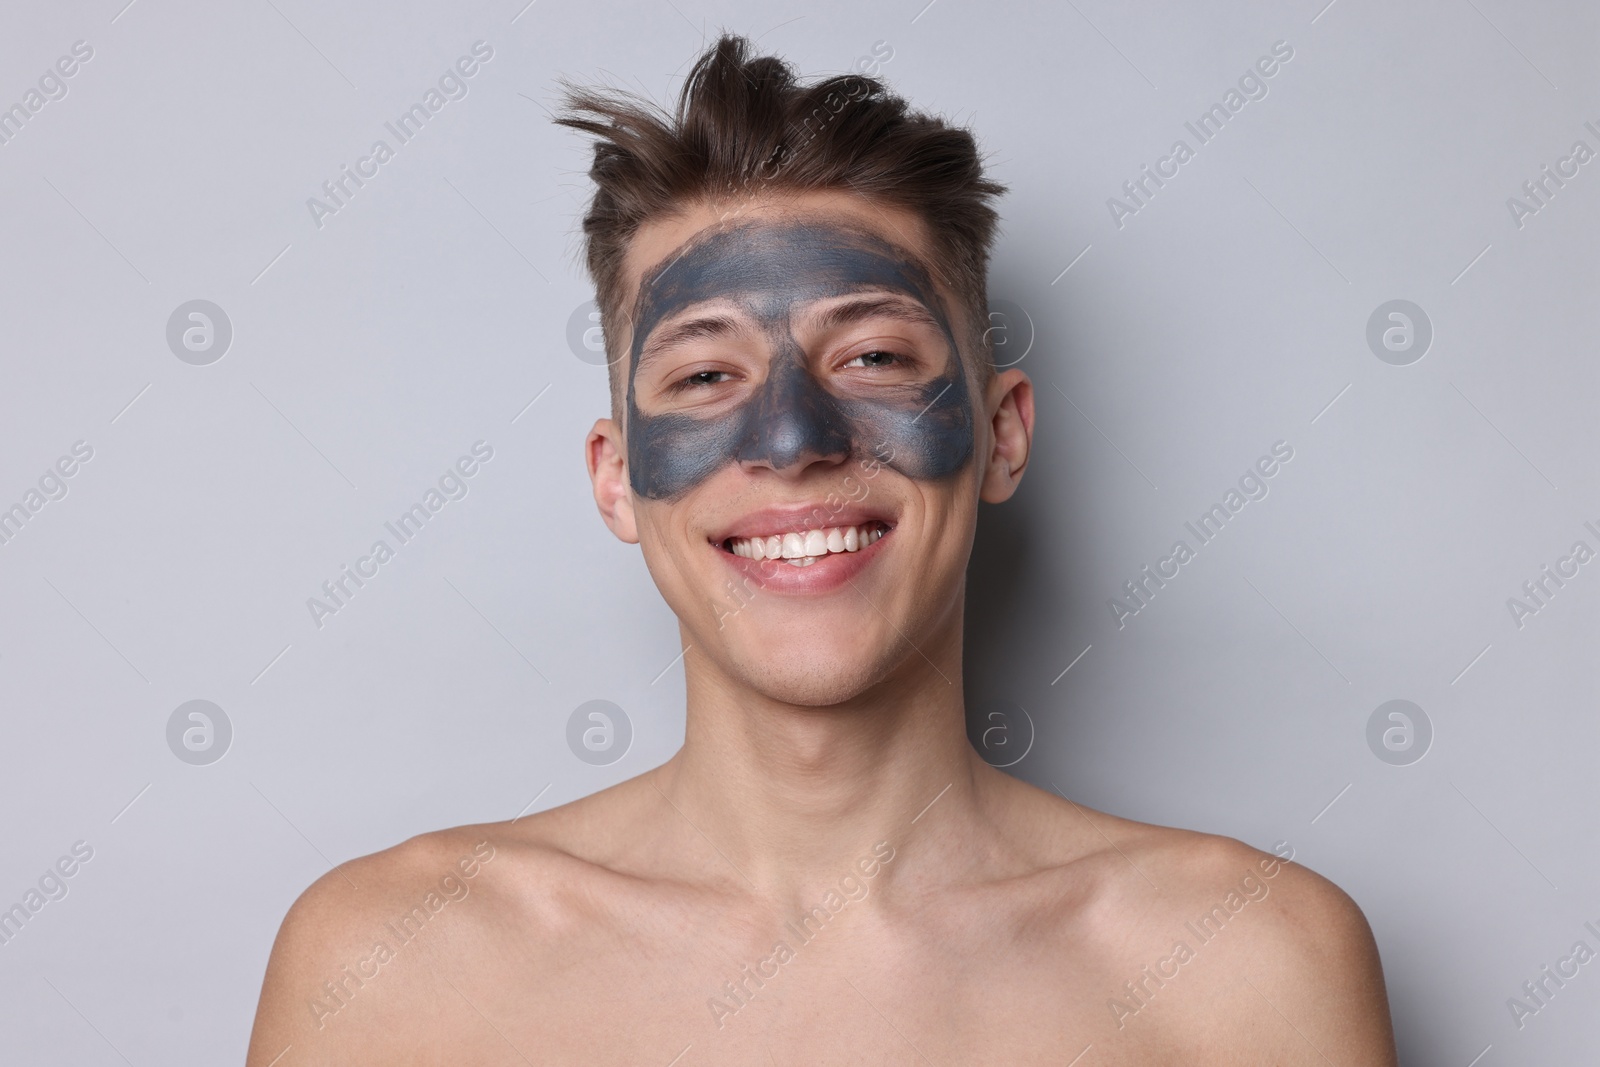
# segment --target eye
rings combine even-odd
[[[728,372],[717,370],[705,370],[687,376],[674,383],[671,389],[673,393],[711,386],[719,383],[728,377]]]
[[[885,367],[905,362],[905,358],[896,353],[885,350],[873,350],[863,353],[846,362],[843,366],[847,367],[858,366],[867,368],[878,367]]]

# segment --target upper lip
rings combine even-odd
[[[849,503],[835,511],[827,503],[819,502],[772,506],[748,513],[734,520],[710,538],[713,543],[720,544],[730,539],[778,535],[810,529],[858,526],[874,521],[882,522],[891,529],[894,525],[893,516],[883,508],[871,506],[865,503]],[[820,525],[816,517],[821,516]]]

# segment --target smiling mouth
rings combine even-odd
[[[873,520],[856,526],[818,528],[765,536],[728,538],[721,542],[722,549],[734,555],[759,561],[765,559],[780,559],[796,567],[809,566],[830,555],[852,553],[868,547],[887,533],[891,527],[883,521]]]

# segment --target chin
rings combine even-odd
[[[742,685],[772,700],[800,706],[823,707],[841,704],[859,696],[884,680],[892,669],[892,664],[863,656],[859,647],[851,655],[824,648],[813,648],[800,653],[774,654],[773,649],[781,645],[768,645],[764,654],[751,655],[745,650],[731,651],[731,672]]]
[[[750,679],[752,687],[770,699],[801,707],[833,707],[844,703],[860,695],[872,686],[876,679],[861,675],[843,673],[834,668],[827,675],[805,674],[787,668],[782,671],[764,674]]]

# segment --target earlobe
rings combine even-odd
[[[604,418],[596,421],[585,441],[585,458],[593,489],[594,498],[603,520],[614,535],[626,543],[635,544],[639,541],[625,459],[626,453],[619,425],[612,419]]]
[[[993,413],[990,426],[992,443],[980,488],[980,500],[991,503],[1001,503],[1013,495],[1030,458],[1034,420],[1033,391],[1031,381],[1022,371],[1012,368],[996,374],[988,390]]]

